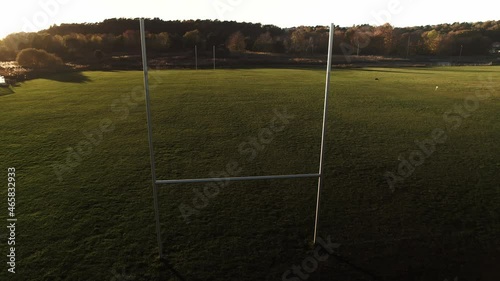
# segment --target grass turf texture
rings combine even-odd
[[[12,280],[281,280],[283,272],[312,255],[312,237],[317,180],[311,179],[231,183],[186,223],[180,215],[179,204],[193,205],[194,190],[201,190],[206,184],[176,185],[160,189],[160,205],[164,247],[169,263],[159,262],[156,243],[141,72],[84,72],[28,81],[14,88],[15,93],[1,94],[0,129],[2,172],[13,166],[17,171],[17,275],[7,275]],[[343,245],[310,276],[310,280],[442,280],[456,276],[468,280],[494,274],[499,260],[500,138],[499,67],[465,67],[461,68],[384,69],[334,70],[326,146],[325,186],[322,195],[320,235]],[[213,177],[231,162],[238,162],[242,176],[317,172],[320,138],[325,70],[277,69],[184,71],[151,71],[151,89],[158,179]],[[491,94],[454,130],[446,131],[447,140],[392,193],[383,177],[386,171],[395,172],[400,159],[408,159],[411,152],[419,148],[413,141],[428,139],[435,128],[447,129],[450,124],[443,120],[443,115],[476,93]],[[276,109],[295,117],[260,150],[252,160],[238,149],[242,143],[259,136],[259,130],[268,127]],[[52,165],[66,162],[68,150],[87,138],[81,131],[96,131],[101,124],[111,125],[79,161],[58,180]],[[1,218],[6,219],[6,202],[2,202]],[[7,253],[7,244],[1,243],[1,253]],[[0,191],[1,199],[7,196],[5,188]]]

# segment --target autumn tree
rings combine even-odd
[[[302,26],[295,29],[290,36],[291,44],[290,48],[292,52],[299,53],[307,52],[306,51],[310,43],[308,35],[309,31],[309,27],[307,27]]]
[[[24,49],[19,52],[16,58],[17,63],[21,66],[29,68],[37,69],[50,68],[58,67],[63,65],[62,59],[55,55],[49,53],[44,50],[37,49],[31,48],[27,48],[29,49]]]
[[[368,55],[378,52],[372,50],[377,49],[383,49],[383,47],[376,47],[376,44],[377,40],[373,40],[373,34],[372,27],[365,25],[363,26],[354,26],[350,28],[344,33],[345,39],[345,43],[342,47],[343,54],[361,54]]]
[[[317,53],[327,53],[328,49],[329,39],[329,28],[325,27],[318,27],[316,28],[315,29],[315,35],[313,40],[314,52]]]
[[[127,30],[122,34],[124,42],[125,47],[129,50],[139,50],[140,48],[140,35],[139,31],[135,30]]]
[[[382,54],[386,54],[387,55],[392,53],[393,51],[394,40],[393,36],[394,28],[388,23],[385,24],[377,27],[376,27],[374,32],[374,36],[382,38],[383,44],[382,48],[381,49]]]
[[[170,36],[167,32],[162,32],[158,34],[152,34],[151,37],[151,48],[156,51],[165,51],[169,49],[171,45],[171,41]]]
[[[185,48],[191,48],[195,46],[196,45],[201,45],[202,41],[202,39],[200,31],[197,29],[194,30],[186,32],[183,36],[183,44]]]
[[[101,35],[97,34],[89,34],[91,35],[87,35],[87,40],[90,48],[93,49],[100,49],[102,46],[103,38]]]
[[[267,52],[273,52],[274,42],[270,32],[267,32],[260,35],[255,42],[254,45],[253,49],[256,51]]]
[[[146,36],[148,47],[154,54],[169,51],[187,51],[198,45],[199,50],[211,50],[212,46],[217,46],[218,52],[227,46],[232,52],[240,52],[249,49],[265,52],[274,52],[304,54],[326,54],[328,45],[328,35],[329,27],[325,26],[287,28],[251,23],[213,21],[208,20],[166,21],[156,18],[147,20],[148,32]],[[435,55],[457,56],[461,52],[465,56],[487,55],[495,42],[500,42],[500,21],[467,22],[399,28],[387,24],[380,26],[365,25],[348,27],[335,27],[334,52],[338,54],[352,55],[357,54],[358,46],[361,55]],[[125,54],[140,54],[140,38],[136,19],[111,19],[98,23],[69,24],[53,25],[49,29],[38,32],[10,34],[0,41],[0,60],[13,60],[21,50],[29,48],[41,49],[67,60],[86,60],[93,55],[94,50],[101,50],[112,57],[112,53]]]
[[[21,32],[19,33],[14,33],[10,34],[3,39],[2,41],[6,48],[11,51],[17,52],[23,49],[24,46],[28,45],[31,40],[30,37],[31,37],[29,33]]]
[[[15,52],[14,52],[7,47],[4,42],[0,41],[0,61],[4,61],[13,60],[11,59],[15,57]]]
[[[240,31],[233,33],[229,38],[227,42],[226,47],[232,52],[244,52],[246,49],[245,37],[241,31]]]
[[[442,38],[442,37],[439,33],[439,32],[434,29],[433,30],[423,33],[422,36],[424,40],[426,48],[427,48],[430,54],[437,54],[439,49]]]

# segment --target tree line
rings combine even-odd
[[[214,45],[219,51],[234,52],[254,51],[259,52],[284,53],[299,55],[318,55],[327,53],[328,37],[328,26],[304,26],[289,28],[281,28],[276,26],[242,22],[209,20],[165,21],[158,18],[146,20],[148,50],[152,55],[161,53],[191,51],[195,45],[202,51],[211,51]],[[500,41],[500,20],[471,23],[458,23],[399,28],[386,24],[380,26],[360,25],[349,27],[335,27],[334,53],[346,55],[378,55],[403,57],[408,56],[425,55],[456,56],[460,54],[467,56],[487,55],[492,53],[493,44]],[[31,48],[43,50],[69,61],[87,60],[91,57],[99,59],[108,54],[125,54],[140,53],[140,39],[138,19],[107,19],[99,23],[67,24],[55,25],[45,30],[34,33],[14,33],[0,40],[0,61],[14,60],[21,50]]]

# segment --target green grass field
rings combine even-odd
[[[15,93],[0,93],[0,138],[4,187],[0,192],[1,219],[7,226],[7,167],[16,167],[16,275],[7,272],[7,237],[4,231],[0,248],[2,257],[1,280],[301,280],[297,275],[283,273],[314,254],[312,242],[317,181],[312,179],[235,182],[219,188],[210,185],[211,198],[202,201],[199,196],[207,184],[163,186],[160,192],[160,214],[166,263],[159,261],[155,230],[145,108],[142,87],[142,72],[83,72],[27,81],[14,88]],[[500,261],[500,67],[463,67],[459,68],[434,68],[333,70],[327,134],[324,187],[322,197],[319,235],[341,244],[340,248],[308,276],[308,280],[446,280],[500,280],[498,265]],[[316,173],[318,169],[325,70],[291,69],[256,69],[252,70],[183,71],[152,71],[150,76],[154,135],[158,179],[169,179],[223,176],[228,169],[239,176],[303,173]],[[388,171],[400,179],[392,191],[385,175]],[[427,144],[428,156],[415,143],[433,139],[440,143]],[[280,118],[279,130],[272,125],[277,113],[288,116]]]

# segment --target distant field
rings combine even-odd
[[[156,243],[145,110],[142,89],[142,72],[83,72],[27,81],[14,88],[15,93],[0,91],[0,153],[5,182],[8,167],[16,167],[17,260],[15,279],[2,267],[1,280],[299,280],[298,275],[284,273],[313,255],[312,241],[317,180],[312,179],[230,183],[219,190],[211,185],[211,198],[200,200],[199,195],[207,186],[203,184],[181,185],[162,188],[160,199],[163,239],[168,265],[159,261]],[[308,280],[451,280],[500,280],[498,265],[500,261],[500,67],[464,67],[460,68],[373,68],[333,71],[326,150],[326,180],[321,204],[320,235],[342,245],[309,276]],[[250,69],[246,70],[152,71],[150,78],[158,179],[224,176],[230,165],[238,176],[301,173],[316,173],[318,167],[325,70],[291,69]],[[5,225],[7,189],[0,190],[2,211],[0,216]],[[6,262],[7,245],[2,241],[0,249]],[[271,126],[278,113],[279,128]]]

